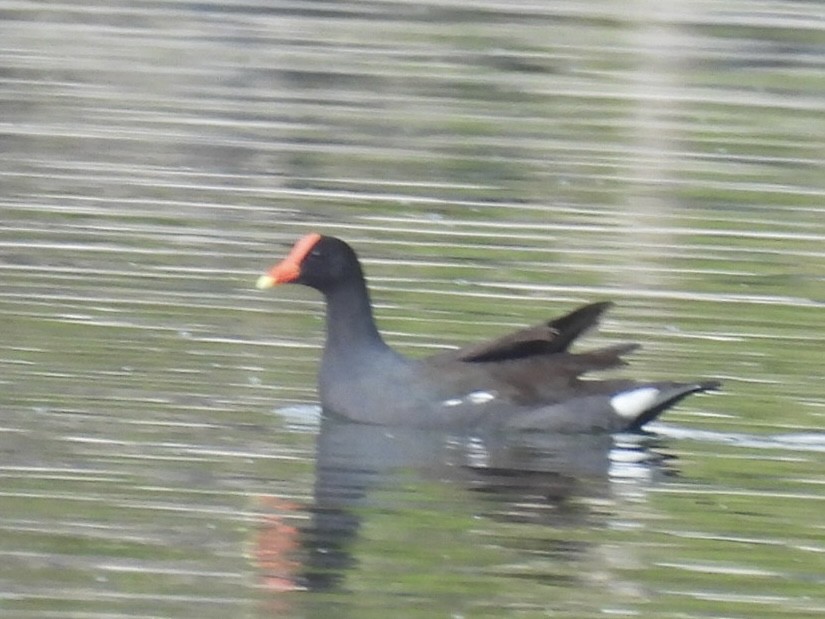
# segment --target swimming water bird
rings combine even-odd
[[[366,281],[357,254],[344,240],[311,232],[299,240],[286,257],[258,279],[257,288],[264,289],[283,283],[303,284],[323,293],[326,303],[326,340],[319,372],[319,394],[324,413],[358,422],[394,426],[455,429],[484,428],[503,430],[581,433],[635,431],[687,396],[719,387],[716,381],[678,382],[639,382],[627,379],[593,380],[582,375],[626,364],[621,357],[639,347],[635,344],[621,344],[583,352],[569,352],[569,347],[582,333],[594,326],[611,302],[587,304],[563,316],[489,341],[417,359],[404,357],[386,345],[375,324]]]

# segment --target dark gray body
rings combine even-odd
[[[689,394],[718,387],[715,381],[687,383],[664,382],[640,383],[629,380],[594,380],[583,375],[625,364],[621,356],[637,348],[635,344],[624,344],[581,353],[569,353],[570,344],[595,324],[611,303],[593,303],[561,317],[489,341],[417,360],[405,358],[388,347],[379,334],[373,318],[368,291],[357,256],[350,246],[337,238],[317,236],[301,245],[299,274],[292,281],[313,287],[324,294],[326,302],[326,341],[319,374],[319,388],[322,407],[329,414],[364,423],[423,428],[480,428],[562,432],[612,432],[637,429]]]

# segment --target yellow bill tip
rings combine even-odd
[[[266,274],[259,277],[256,282],[256,288],[262,290],[272,288],[276,283],[275,278],[268,274]]]

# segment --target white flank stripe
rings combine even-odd
[[[496,397],[494,393],[489,392],[485,391],[475,391],[468,394],[466,399],[471,403],[476,404],[480,404],[488,402],[492,400]]]
[[[477,405],[486,403],[496,398],[496,392],[480,391],[473,391],[459,398],[453,398],[442,401],[442,406],[449,407],[458,406],[464,404],[470,404]]]

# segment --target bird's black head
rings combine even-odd
[[[306,285],[324,293],[328,292],[345,282],[355,280],[363,280],[363,275],[357,255],[347,243],[337,238],[311,233],[301,238],[295,245],[284,260],[274,266],[264,275],[258,279],[257,287],[262,289],[285,283],[296,283]]]

